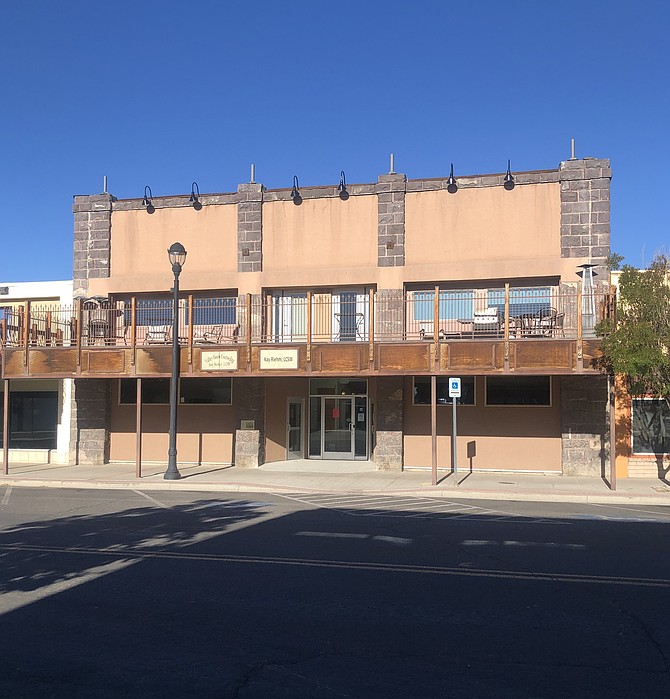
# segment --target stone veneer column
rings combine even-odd
[[[73,285],[75,297],[88,295],[88,280],[92,278],[105,278],[109,277],[111,231],[111,213],[114,197],[107,193],[95,195],[75,196],[73,208],[74,216],[74,258]]]
[[[74,255],[73,286],[75,298],[88,296],[89,280],[93,278],[107,278],[110,274],[111,221],[113,196],[107,193],[75,196],[73,208],[74,218]],[[111,381],[104,379],[74,379],[71,401],[71,431],[69,460],[77,464],[102,464],[108,462],[111,418]]]
[[[397,173],[380,175],[375,189],[378,199],[378,267],[405,266],[405,207],[406,175]]]
[[[262,271],[262,219],[263,185],[255,183],[238,184],[238,272],[251,272]]]
[[[376,334],[381,339],[388,338],[395,339],[403,337],[405,309],[404,293],[403,289],[378,289],[376,296],[375,319]]]
[[[73,395],[71,416],[70,461],[79,464],[101,465],[108,462],[110,441],[109,431],[111,416],[111,409],[112,381],[105,379],[87,379],[73,380]]]
[[[612,173],[608,159],[585,158],[577,160],[569,160],[561,163],[559,169],[561,212],[560,236],[561,240],[561,257],[566,258],[572,257],[589,258],[595,263],[603,261],[610,253],[610,184]]]
[[[234,451],[234,465],[238,467],[247,468],[257,467],[264,463],[265,457],[265,387],[264,378],[237,378],[233,380],[233,401],[235,408],[236,425]],[[241,420],[254,420],[256,428],[249,430],[240,429]]]
[[[379,377],[377,381],[376,426],[375,464],[378,470],[402,470],[403,466],[403,377]]]
[[[609,408],[606,376],[562,376],[558,378],[560,387],[562,447],[562,462],[564,475],[600,477],[609,469]]]

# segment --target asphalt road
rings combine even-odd
[[[658,697],[670,695],[670,573],[669,508],[384,498],[372,496],[199,494],[174,492],[23,489],[0,487],[0,697],[241,697]]]

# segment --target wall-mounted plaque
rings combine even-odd
[[[298,349],[260,349],[260,368],[267,370],[275,370],[298,369]]]
[[[201,351],[201,371],[222,371],[237,370],[238,366],[238,356],[237,351]]]
[[[251,430],[255,429],[255,421],[253,420],[241,420],[240,429],[245,430]]]

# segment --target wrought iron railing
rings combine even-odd
[[[578,288],[513,288],[507,286],[499,289],[395,291],[337,294],[313,292],[225,297],[187,297],[179,300],[179,342],[183,345],[207,345],[305,343],[401,342],[452,341],[493,339],[518,340],[556,338],[572,339],[594,337],[597,323],[612,316],[614,304],[611,292],[599,291],[584,296]],[[69,305],[27,303],[14,307],[5,307],[0,322],[0,339],[4,347],[134,346],[166,345],[172,343],[172,302],[168,299],[149,299],[138,297],[122,301],[88,300]]]

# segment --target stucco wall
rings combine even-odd
[[[232,463],[232,454],[234,419],[233,405],[180,405],[178,411],[178,435],[177,446],[179,463]],[[110,450],[110,461],[134,462],[136,457],[136,405],[119,405],[118,400],[118,382],[114,382],[111,417]],[[142,411],[142,462],[167,462],[169,414],[169,405],[144,405]]]
[[[476,406],[458,406],[457,411],[457,453],[459,470],[478,469],[529,471],[561,471],[561,423],[559,387],[556,377],[552,378],[552,405],[548,407],[485,406],[485,382],[483,377],[477,377],[475,382]],[[405,379],[404,426],[404,467],[430,467],[432,462],[431,410],[429,405],[412,406],[412,376]],[[451,468],[452,444],[451,440],[452,414],[450,405],[437,405],[438,468]],[[476,455],[472,459],[468,458],[468,442],[475,442]]]

